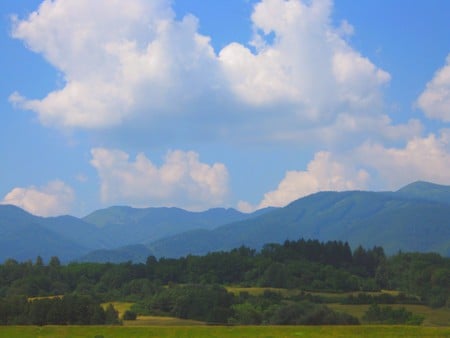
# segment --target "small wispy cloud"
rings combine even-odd
[[[35,215],[44,216],[52,216],[66,214],[70,212],[75,196],[73,189],[61,180],[50,181],[47,185],[40,187],[31,186],[29,187],[17,187],[13,189],[5,196],[1,202],[1,204],[9,204],[17,206]]]
[[[153,206],[157,205],[178,206],[193,210],[224,205],[228,192],[228,173],[226,167],[220,163],[208,164],[200,162],[198,154],[192,151],[188,152],[177,150],[168,152],[162,165],[158,167],[142,153],[137,155],[135,160],[130,160],[129,155],[123,151],[103,148],[96,148],[91,151],[92,157],[91,163],[97,170],[101,183],[101,198],[103,202],[118,203],[125,201],[136,206]]]

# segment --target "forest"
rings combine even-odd
[[[38,256],[35,261],[20,262],[10,259],[0,265],[0,325],[23,324],[120,324],[120,320],[147,314],[199,320],[209,323],[236,324],[357,324],[358,320],[350,315],[334,311],[328,307],[326,297],[315,294],[319,292],[349,293],[357,292],[341,298],[342,304],[372,304],[366,314],[367,321],[387,323],[420,324],[421,320],[404,309],[396,310],[380,304],[420,304],[435,307],[450,307],[450,259],[434,253],[398,253],[392,256],[386,256],[382,247],[365,248],[359,247],[352,251],[348,243],[338,241],[320,242],[316,240],[301,239],[296,241],[286,241],[282,244],[267,244],[259,251],[244,247],[225,252],[215,252],[200,256],[188,256],[176,259],[148,257],[146,263],[71,263],[63,265],[56,256],[45,262]],[[116,310],[111,306],[104,308],[100,304],[120,300],[134,303],[133,308],[125,313],[126,318],[119,318]],[[268,288],[258,296],[244,291],[232,293],[229,288],[238,286],[244,288],[259,287]],[[373,295],[378,290],[394,290],[398,292],[391,295]],[[277,292],[278,289],[298,291],[290,293]]]

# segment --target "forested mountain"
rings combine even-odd
[[[52,256],[59,256],[62,262],[77,259],[97,261],[143,261],[148,253],[160,257],[178,257],[190,254],[204,254],[208,252],[233,249],[242,245],[259,249],[264,243],[281,243],[286,240],[309,239],[346,241],[354,248],[360,245],[367,247],[382,246],[389,255],[399,251],[438,252],[445,256],[450,256],[450,187],[423,182],[415,182],[395,192],[370,192],[366,191],[322,192],[310,195],[295,201],[283,208],[269,208],[250,214],[245,214],[233,209],[216,208],[201,212],[191,212],[177,208],[147,208],[115,207],[99,210],[81,219],[70,216],[51,217],[47,218],[34,216],[16,207],[0,205],[0,262],[10,257],[21,260],[34,259],[38,254],[46,259]]]
[[[347,241],[354,247],[358,245],[369,247],[376,245],[384,247],[388,254],[393,254],[399,250],[410,251],[435,251],[450,257],[450,188],[422,182],[417,182],[395,192],[373,192],[357,191],[335,192],[320,192],[297,200],[285,207],[255,218],[222,226],[211,231],[194,231],[175,235],[149,244],[151,250],[158,256],[173,257],[182,256],[189,253],[202,254],[210,251],[225,250],[244,245],[259,249],[266,242],[275,242],[280,243],[287,239],[307,238],[323,240],[340,240]]]

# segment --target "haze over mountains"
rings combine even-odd
[[[38,254],[47,260],[52,256],[57,256],[63,261],[79,260],[88,261],[144,261],[148,255],[175,257],[190,254],[204,254],[210,251],[227,250],[243,245],[258,248],[267,243],[304,238],[308,239],[348,241],[353,248],[359,245],[366,247],[381,246],[390,254],[400,251],[434,251],[450,257],[450,187],[424,182],[415,182],[395,192],[348,191],[344,192],[321,192],[299,199],[282,208],[267,208],[248,215],[233,209],[212,209],[202,212],[191,212],[177,208],[151,208],[139,209],[128,207],[115,207],[99,210],[81,219],[70,216],[46,218],[34,216],[14,206],[0,205],[0,261],[12,258],[19,260],[35,259]]]

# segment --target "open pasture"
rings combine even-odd
[[[223,338],[233,337],[260,338],[290,338],[307,337],[311,338],[336,337],[364,337],[368,338],[375,337],[393,338],[402,337],[450,337],[450,328],[393,326],[316,326],[312,327],[298,326],[190,326],[160,326],[138,327],[104,326],[46,326],[42,327],[30,326],[2,326],[0,330],[0,337],[16,338],[58,337],[89,338],[145,338],[154,337],[167,338],[171,337],[186,338],[218,337]]]

